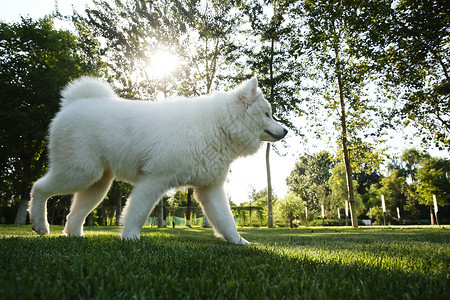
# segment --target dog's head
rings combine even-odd
[[[238,88],[237,100],[245,112],[244,120],[246,121],[243,123],[248,125],[247,129],[259,134],[260,141],[275,142],[285,137],[288,131],[273,119],[271,106],[264,97],[262,92],[258,85],[257,79],[253,77]]]

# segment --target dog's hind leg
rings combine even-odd
[[[33,230],[40,235],[44,235],[49,233],[49,225],[47,219],[47,210],[46,205],[48,198],[56,194],[53,190],[51,182],[53,181],[53,177],[51,172],[46,174],[46,175],[35,182],[31,191],[31,198],[28,209]]]
[[[40,235],[49,234],[49,225],[47,221],[47,212],[46,205],[48,198],[57,195],[64,195],[73,194],[78,191],[85,189],[102,177],[103,170],[101,167],[83,170],[74,166],[53,166],[45,175],[34,183],[31,193],[31,200],[29,204],[30,219],[34,230]]]
[[[113,178],[113,174],[110,169],[106,169],[100,179],[86,189],[76,192],[73,198],[69,216],[68,214],[64,233],[70,236],[83,236],[83,226],[85,219],[89,213],[93,211],[98,204],[104,199],[111,185]]]
[[[120,236],[126,240],[138,240],[140,237],[140,232],[147,219],[154,207],[158,202],[158,201],[167,190],[168,186],[157,179],[150,178],[146,178],[139,181],[135,186],[132,192],[131,197],[127,202],[122,215],[121,223],[124,225]]]
[[[69,177],[67,173],[55,171],[55,169],[50,169],[48,173],[34,183],[31,193],[31,200],[29,203],[29,209],[31,223],[34,231],[41,235],[48,234],[49,232],[49,225],[47,221],[47,212],[46,203],[49,198],[56,195],[66,195],[75,193],[78,189],[82,189],[86,183],[86,179],[77,180],[77,178]]]
[[[216,236],[223,238],[230,243],[243,245],[248,243],[245,239],[240,236],[238,232],[223,186],[219,185],[206,188],[196,188],[195,190],[196,198],[200,203],[206,216],[214,229]]]

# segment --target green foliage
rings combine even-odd
[[[188,193],[188,189],[184,189],[182,190],[178,190],[170,200],[169,203],[170,207],[171,206],[179,207],[178,206],[184,207],[188,205],[188,198],[187,200]],[[199,203],[196,201],[192,201],[190,205],[192,206],[190,207],[199,207]]]
[[[446,1],[434,0],[420,0],[385,1],[381,0],[364,2],[359,7],[359,22],[355,22],[355,31],[364,32],[364,40],[362,44],[368,49],[366,56],[375,62],[381,76],[380,84],[394,95],[396,102],[388,118],[388,126],[394,126],[399,123],[407,124],[411,123],[419,128],[418,133],[423,139],[424,144],[434,144],[442,149],[450,149],[450,127],[449,120],[450,114],[449,63],[450,53],[447,48],[450,38],[449,26],[450,22],[450,10]]]
[[[372,207],[372,218],[375,225],[384,225],[384,215],[382,209],[381,204],[378,203],[378,205]],[[391,217],[390,211],[387,211],[386,214],[388,221]],[[370,217],[370,212],[369,210],[369,215],[366,216]]]
[[[399,175],[399,170],[393,170],[389,176],[382,179],[380,185],[379,194],[384,195],[385,199],[386,206],[386,210],[389,210],[392,216],[397,216],[397,207],[399,207],[403,212],[403,208],[406,206],[408,197],[408,187],[405,178]],[[379,199],[381,202],[381,196]]]
[[[286,181],[290,189],[304,201],[305,201],[310,210],[320,211],[320,205],[325,203],[327,198],[330,194],[329,181],[331,174],[331,170],[335,163],[335,162],[331,155],[327,151],[323,151],[317,154],[301,156]]]
[[[252,75],[258,77],[260,87],[272,107],[274,119],[280,122],[297,134],[301,134],[290,118],[291,114],[301,115],[303,111],[300,106],[300,100],[297,87],[292,83],[296,81],[296,76],[301,70],[301,66],[295,58],[294,52],[299,51],[292,36],[296,26],[293,22],[294,15],[290,13],[295,5],[295,1],[277,1],[269,3],[263,3],[256,1],[247,1],[242,7],[243,13],[249,20],[249,24],[241,30],[241,34],[250,38],[248,38],[236,43],[234,63],[239,73],[232,78],[239,81]]]
[[[438,205],[448,205],[450,201],[450,161],[446,159],[428,158],[423,161],[422,167],[418,170],[417,175],[418,182],[416,192],[420,204],[427,205],[432,205],[433,201],[432,195],[436,195]]]
[[[149,81],[146,72],[146,68],[149,62],[148,54],[144,49],[152,49],[177,47],[169,42],[172,40],[177,41],[176,37],[180,34],[177,30],[170,31],[172,22],[164,16],[165,11],[160,2],[125,1],[119,0],[113,2],[98,0],[93,2],[93,7],[87,7],[84,15],[75,13],[72,19],[77,29],[83,28],[104,39],[104,43],[102,51],[105,59],[108,63],[108,73],[110,78],[115,84],[119,93],[125,98],[146,97],[156,95],[157,85]],[[171,82],[165,83],[167,88],[171,86]],[[170,11],[171,5],[166,7]]]
[[[245,202],[238,206],[232,206],[233,213],[237,218],[237,225],[242,226],[252,226],[256,227],[263,226],[267,226],[268,222],[268,195],[267,188],[257,191],[252,186],[249,196],[250,200],[249,202]],[[277,196],[272,194],[272,198],[274,202],[278,201]]]
[[[448,160],[435,158],[431,158],[428,153],[421,153],[414,149],[406,149],[403,154],[401,160],[395,160],[390,166],[388,175],[384,177],[375,172],[371,174],[363,173],[355,173],[353,183],[357,207],[357,213],[359,217],[369,216],[371,207],[373,216],[378,224],[383,224],[383,215],[381,211],[381,195],[385,196],[386,201],[388,222],[398,222],[397,209],[399,206],[402,220],[413,220],[418,221],[427,218],[426,211],[422,205],[431,205],[433,192],[438,196],[438,205],[443,206],[448,204]],[[344,204],[348,197],[345,169],[343,162],[335,162],[327,152],[321,152],[313,155],[302,156],[296,164],[294,169],[286,180],[292,192],[301,198],[311,215],[320,213],[322,204],[324,205],[327,218],[335,216],[338,208],[344,216]],[[410,178],[409,182],[406,177]]]
[[[381,179],[379,183],[372,184],[365,195],[363,195],[367,213],[371,207],[375,219],[377,219],[378,224],[382,224],[381,200],[381,195],[385,195],[387,213],[388,219],[397,219],[397,207],[399,207],[402,219],[408,219],[417,220],[421,219],[421,211],[424,212],[422,205],[429,206],[433,204],[433,195],[436,195],[440,206],[448,205],[449,197],[447,192],[450,188],[448,175],[449,171],[449,162],[445,159],[434,158],[425,153],[421,153],[414,149],[406,149],[402,156],[402,163],[395,162],[390,166],[391,170],[388,176]],[[410,177],[410,183],[407,182],[406,176]]]
[[[332,174],[329,179],[328,183],[331,191],[330,198],[329,196],[327,200],[326,205],[330,210],[335,211],[339,208],[345,208],[345,201],[348,200],[348,189],[346,176],[344,162],[339,162],[332,168]],[[353,192],[355,196],[357,213],[360,214],[361,212],[361,196],[357,193],[358,184],[356,180],[353,180]]]
[[[418,168],[423,161],[425,159],[430,158],[430,156],[427,152],[422,153],[417,150],[413,148],[414,149],[406,149],[403,153],[401,159],[405,166],[404,169],[405,175],[406,178],[410,178],[413,181],[417,181],[416,176]]]
[[[249,198],[250,196],[250,201],[249,205],[254,206],[259,206],[264,207],[262,206],[267,206],[267,201],[268,195],[267,188],[261,189],[263,190],[257,191],[252,186],[250,193]],[[275,194],[274,196],[273,194],[272,197],[276,198]]]
[[[59,107],[59,92],[70,80],[89,73],[93,74],[101,68],[101,62],[95,58],[93,47],[87,54],[84,50],[83,42],[71,33],[63,30],[56,30],[51,19],[45,18],[35,21],[28,19],[24,19],[19,23],[10,24],[0,23],[0,96],[2,100],[0,106],[0,171],[1,181],[0,186],[2,202],[10,197],[21,197],[23,201],[27,201],[32,182],[42,175],[46,168],[46,139],[48,126]]]
[[[305,204],[296,194],[291,191],[282,199],[276,200],[274,207],[274,214],[275,222],[288,223],[290,228],[293,228],[293,220],[296,219],[301,220],[302,224],[306,224]]]
[[[104,37],[106,43],[103,50],[108,62],[110,75],[117,86],[122,96],[129,98],[154,98],[158,90],[168,96],[176,94],[187,96],[198,95],[209,93],[213,86],[216,74],[222,66],[221,62],[232,47],[232,41],[233,33],[240,18],[234,14],[232,3],[227,1],[178,1],[164,1],[116,0],[112,5],[110,1],[97,0],[93,2],[93,7],[86,8],[86,17],[76,13],[72,19],[77,24],[83,24],[98,36]],[[176,54],[181,58],[174,74],[160,78],[148,68],[151,58],[158,51],[164,51]]]
[[[382,178],[380,182],[371,186],[366,196],[366,215],[369,216],[369,209],[372,208],[372,214],[377,224],[383,224],[383,213],[381,209],[381,195],[384,195],[385,199],[388,222],[395,219],[398,220],[397,211],[398,206],[400,210],[401,218],[420,219],[420,214],[418,209],[417,200],[412,193],[412,188],[414,185],[408,185],[406,181],[405,177],[401,176],[402,172],[398,169],[395,169],[390,172],[389,176]]]
[[[339,142],[341,151],[345,151],[341,139],[348,139],[345,143],[351,158],[352,166],[357,172],[361,171],[364,164],[376,170],[381,158],[377,144],[382,141],[382,136],[377,133],[376,125],[380,119],[379,112],[382,107],[381,99],[374,99],[369,95],[368,86],[374,83],[374,71],[369,59],[362,57],[361,53],[364,49],[360,34],[353,29],[352,25],[358,13],[353,3],[344,1],[304,1],[302,8],[304,15],[304,37],[303,50],[306,54],[305,61],[306,71],[301,75],[307,78],[301,80],[311,86],[302,87],[307,91],[305,103],[308,107],[310,118],[313,118],[316,133],[324,139],[324,132],[328,134],[328,138],[336,138]],[[325,111],[320,115],[315,114],[317,110]],[[335,131],[330,133],[329,127],[334,127]],[[309,78],[315,81],[312,87]]]
[[[304,15],[304,51],[308,54],[307,67],[304,75],[319,82],[307,95],[308,99],[307,104],[311,115],[315,115],[318,109],[325,112],[320,117],[313,116],[321,121],[316,132],[323,132],[331,126],[335,129],[333,136],[338,143],[341,153],[340,157],[345,166],[348,196],[352,225],[357,227],[356,205],[352,177],[353,169],[361,173],[363,164],[370,166],[370,172],[377,169],[380,157],[375,146],[382,141],[382,137],[373,126],[374,120],[378,119],[378,113],[381,107],[379,101],[374,101],[368,94],[369,87],[375,79],[373,70],[370,60],[361,55],[361,35],[351,27],[352,22],[358,16],[358,12],[353,2],[325,0],[321,1],[304,1],[302,7]]]
[[[249,226],[254,227],[267,226],[268,222],[268,218],[267,217],[268,213],[267,204],[267,196],[266,199],[266,203],[264,207],[260,206],[242,205],[244,206],[235,206],[231,207],[232,212],[235,217],[236,225],[241,226]]]
[[[144,228],[140,242],[121,241],[117,236],[119,227],[90,227],[85,230],[86,238],[69,238],[61,236],[62,226],[52,226],[51,232],[60,232],[44,238],[36,238],[30,227],[0,226],[0,267],[0,293],[4,299],[129,299],[133,298],[144,299],[177,298],[196,299],[390,299],[447,299],[450,292],[448,281],[450,249],[450,236],[447,229],[422,227],[398,229],[362,228],[356,230],[340,227],[337,233],[334,228],[297,229],[250,229],[240,230],[243,237],[253,242],[252,245],[239,247],[227,244],[215,238],[211,229],[158,229]]]

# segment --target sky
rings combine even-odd
[[[281,156],[272,151],[270,159],[273,190],[275,195],[279,197],[284,197],[288,191],[286,180],[294,166],[297,159],[300,155],[317,153],[323,150],[333,153],[334,148],[319,140],[309,137],[308,142],[305,143],[291,132],[286,136],[285,140],[288,147],[284,148],[279,144],[279,151],[284,155]],[[265,144],[255,155],[248,157],[239,159],[231,165],[231,172],[228,178],[226,185],[229,196],[234,203],[239,204],[249,200],[249,195],[252,188],[260,190],[267,186],[267,182],[265,160]],[[35,19],[40,18],[54,11],[55,5],[55,0],[0,0],[0,20],[6,22],[20,22],[20,16],[27,16]],[[401,132],[393,133],[390,141],[387,145],[389,149],[388,152],[392,155],[399,157],[405,149],[414,147],[421,148],[418,140],[406,140],[402,138]],[[58,0],[59,11],[64,15],[69,15],[72,11],[72,6],[78,11],[82,11],[88,0]],[[433,149],[428,149],[429,153],[433,156],[445,157],[446,153]],[[293,122],[304,132],[301,118]]]

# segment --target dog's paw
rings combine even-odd
[[[119,235],[122,240],[129,241],[139,241],[140,239],[140,233],[129,233],[123,232],[120,234]]]
[[[240,245],[247,245],[252,244],[245,239],[241,237],[240,240],[239,246]]]
[[[32,225],[32,229],[38,234],[42,236],[50,233],[49,226],[48,224],[44,224],[40,225]]]
[[[247,241],[247,240],[240,236],[238,237],[240,238],[234,241],[228,241],[231,243],[237,245],[246,245],[251,244],[251,243]]]

